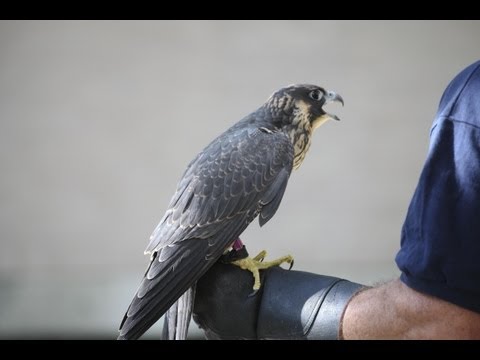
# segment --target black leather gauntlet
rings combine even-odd
[[[286,270],[276,267],[261,272],[262,286],[256,294],[252,295],[253,277],[251,273],[229,264],[216,263],[197,283],[196,297],[193,317],[196,322],[205,332],[207,339],[306,339],[331,340],[338,339],[342,314],[352,296],[365,286],[347,280],[300,271]]]

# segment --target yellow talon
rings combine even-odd
[[[284,256],[272,261],[264,262],[263,261],[266,256],[266,251],[261,251],[258,255],[253,258],[248,257],[246,258],[234,261],[231,263],[233,264],[241,268],[241,269],[251,271],[254,277],[254,282],[253,291],[258,291],[261,285],[260,279],[259,270],[268,269],[268,268],[281,265],[283,263],[288,263],[292,266],[294,261],[292,256],[288,255]]]
[[[264,250],[263,250],[253,258],[253,260],[261,262],[263,261],[267,254],[268,253]]]

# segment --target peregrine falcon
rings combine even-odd
[[[280,205],[291,171],[301,165],[309,148],[314,130],[330,119],[339,120],[337,116],[326,112],[322,107],[327,103],[337,101],[343,104],[342,96],[318,86],[301,84],[288,86],[277,91],[258,109],[235,124],[211,142],[191,161],[181,179],[165,214],[151,236],[145,254],[151,254],[151,262],[135,295],[121,323],[118,339],[137,339],[168,311],[163,336],[173,339],[182,339],[186,337],[193,304],[195,283],[228,249],[233,248],[232,252],[241,252],[244,248],[239,236],[258,215],[261,227],[272,218]],[[260,287],[259,269],[285,262],[292,263],[291,255],[271,262],[262,262],[266,253],[262,252],[254,258],[233,258],[233,263],[252,272],[254,276],[254,291]]]

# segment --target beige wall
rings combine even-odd
[[[165,210],[178,179],[190,159],[215,136],[261,104],[275,89],[293,83],[314,83],[339,92],[345,98],[345,107],[329,108],[343,119],[340,123],[328,123],[318,131],[304,165],[292,177],[281,207],[274,219],[261,230],[255,222],[243,237],[252,253],[267,248],[271,257],[289,253],[296,257],[296,268],[331,274],[370,283],[397,275],[393,258],[399,247],[399,232],[426,153],[430,125],[444,87],[459,70],[480,58],[480,22],[79,22],[0,22],[0,27],[0,337],[58,334],[65,336],[113,336],[148,261],[143,255],[148,237]]]

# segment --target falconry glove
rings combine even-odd
[[[334,340],[339,338],[342,317],[349,300],[365,286],[339,278],[300,271],[291,271],[276,267],[270,268],[261,272],[262,286],[258,292],[252,294],[252,278],[249,273],[229,264],[216,263],[197,283],[195,303],[193,317],[196,323],[204,330],[207,339],[303,339]]]

